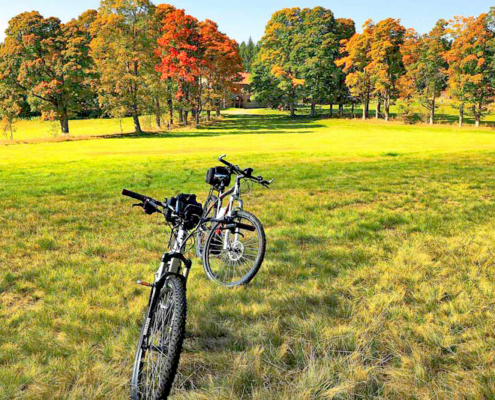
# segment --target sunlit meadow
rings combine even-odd
[[[411,126],[354,120],[292,119],[278,113],[265,111],[264,115],[230,113],[216,125],[198,130],[60,143],[17,144],[0,148],[0,399],[125,399],[134,353],[148,292],[134,282],[139,279],[151,280],[167,238],[166,226],[158,216],[146,216],[119,194],[123,187],[161,198],[182,192],[195,193],[204,201],[208,189],[203,179],[207,168],[217,164],[216,157],[227,152],[229,160],[275,180],[271,190],[259,188],[245,197],[246,208],[257,215],[265,226],[268,244],[266,262],[249,288],[227,289],[208,281],[197,258],[188,285],[188,317],[187,334],[173,399],[352,399],[364,398],[423,399],[495,398],[495,202],[495,132],[489,128],[477,129],[449,126]]]

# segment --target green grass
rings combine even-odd
[[[173,399],[347,399],[370,398],[411,399],[495,398],[495,282],[495,223],[495,133],[489,129],[413,126],[345,120],[291,120],[274,112],[261,116],[250,113],[227,116],[222,123],[202,130],[89,141],[0,146],[0,398],[126,399],[132,360],[148,292],[133,282],[139,279],[151,280],[166,239],[166,228],[157,216],[147,216],[130,207],[132,201],[118,195],[122,187],[160,197],[195,191],[203,201],[207,192],[203,174],[219,154],[228,153],[229,159],[276,180],[271,191],[259,188],[245,198],[246,206],[264,222],[268,239],[267,260],[251,287],[229,290],[208,282],[197,259],[188,284],[188,331]]]

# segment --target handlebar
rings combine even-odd
[[[141,194],[125,189],[122,190],[122,195],[133,198],[140,201],[145,201],[150,198]]]
[[[150,197],[125,189],[122,190],[122,195],[141,201],[141,203],[133,205],[142,207],[147,214],[152,214],[156,212],[163,213],[159,208],[159,206],[164,206],[163,203]]]
[[[231,172],[235,174],[251,180],[255,182],[260,184],[265,187],[268,188],[270,184],[274,181],[274,178],[269,181],[262,178],[262,176],[255,177],[251,175],[254,169],[249,168],[242,170],[236,165],[234,165],[224,159],[227,156],[224,154],[217,158],[221,162],[225,165],[231,170]]]

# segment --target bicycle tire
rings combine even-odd
[[[218,248],[214,241],[218,242],[218,239],[215,239],[216,234],[218,236],[222,223],[217,223],[213,225],[208,235],[202,257],[204,270],[208,278],[225,286],[232,287],[246,285],[255,277],[261,267],[264,259],[266,246],[266,238],[263,226],[259,220],[251,213],[244,211],[237,211],[234,216],[239,219],[249,221],[254,228],[258,238],[258,249],[257,254],[247,272],[239,279],[229,282],[221,278],[218,272],[215,272],[212,266],[212,260],[220,257],[223,250]]]
[[[145,322],[142,329],[135,356],[134,366],[131,381],[131,400],[162,400],[167,399],[172,387],[178,367],[185,333],[187,308],[186,289],[184,280],[177,276],[171,275],[166,280],[157,300],[147,312]],[[151,343],[156,339],[155,333],[159,332],[160,324],[162,328],[169,328],[169,337],[166,358],[161,360],[161,368],[149,369],[154,352],[159,353],[163,356],[165,352],[161,344],[158,346]],[[173,312],[169,319],[167,307],[169,304],[173,305]],[[144,339],[144,332],[148,318],[150,322],[147,331],[147,337]],[[158,339],[163,340],[163,332]]]

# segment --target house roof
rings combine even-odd
[[[249,82],[251,75],[249,72],[241,72],[240,75],[242,79],[240,81],[236,82],[235,83],[239,85],[247,85],[251,82]]]

